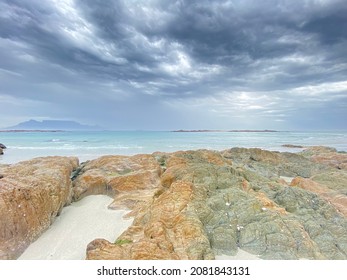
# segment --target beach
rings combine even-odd
[[[125,210],[111,210],[106,207],[114,200],[106,195],[88,196],[87,197],[64,208],[60,216],[57,217],[54,222],[36,241],[32,243],[18,259],[21,260],[83,260],[86,256],[86,250],[88,243],[97,238],[103,238],[108,240],[113,243],[119,235],[131,225],[133,219],[125,219],[122,217],[129,212]]]
[[[56,145],[55,154],[7,164],[0,164],[0,208],[1,212],[0,259],[87,259],[91,260],[200,259],[210,260],[297,259],[347,259],[345,230],[347,226],[347,199],[345,193],[347,182],[347,153],[332,147],[306,146],[305,140],[296,138],[295,144],[286,144],[290,135],[273,132],[259,135],[255,132],[237,135],[237,139],[255,139],[263,144],[271,138],[283,151],[268,149],[241,147],[227,148],[223,150],[203,149],[182,150],[173,152],[165,151],[166,144],[161,144],[164,151],[138,154],[132,149],[130,155],[109,153],[105,155],[95,154],[95,158],[87,158],[88,149],[80,148],[87,161],[64,154],[66,145],[95,145],[98,141],[99,147],[95,151],[100,152],[105,142],[117,141],[116,138],[82,141],[81,134],[71,134],[78,138],[67,140],[65,132],[48,145]],[[11,157],[11,153],[20,145],[33,148],[28,153],[23,148],[23,157],[32,156],[31,151],[47,151],[38,148],[51,134],[39,133],[39,136],[30,133],[31,141],[17,138],[12,144],[4,141],[7,147],[2,158]],[[180,132],[169,141],[178,144],[186,134],[202,135],[192,147],[198,148],[203,142],[223,136],[223,132],[215,132],[205,137],[203,132],[196,133]],[[336,134],[320,134],[321,139],[325,138],[341,147],[345,134],[336,139]],[[157,134],[148,133],[148,139],[159,139]],[[131,211],[131,219],[123,219]],[[149,143],[141,140],[143,148]],[[128,133],[123,140],[131,139]],[[82,135],[87,139],[88,133]]]

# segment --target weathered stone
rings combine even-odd
[[[342,214],[347,218],[347,195],[342,192],[346,190],[347,182],[347,175],[338,174],[337,176],[335,172],[332,174],[330,173],[326,174],[326,173],[314,176],[312,180],[298,177],[292,180],[290,186],[296,186],[309,191],[317,194],[326,200],[330,203]],[[316,182],[320,180],[320,183]],[[335,180],[333,179],[335,176]]]
[[[78,158],[52,157],[45,157],[22,162],[2,169],[4,176],[0,181],[0,259],[15,259],[25,250],[28,245],[40,236],[40,234],[48,228],[65,205],[70,203],[72,194],[70,175],[73,169],[77,168],[78,164]]]
[[[134,218],[133,224],[119,236],[110,241],[99,239],[92,241],[87,247],[87,259],[213,259],[216,254],[235,255],[239,247],[264,259],[347,259],[346,212],[346,196],[347,174],[345,170],[337,168],[326,162],[316,162],[313,157],[325,153],[337,153],[333,150],[321,148],[302,154],[272,152],[256,149],[233,148],[222,152],[204,150],[169,153],[155,153],[151,155],[121,156],[106,156],[85,163],[76,168],[71,177],[73,184],[73,199],[77,200],[89,194],[107,194],[114,197],[114,202],[109,206],[114,209],[127,208],[133,210],[127,215]],[[7,179],[9,166],[0,166],[0,170],[5,176],[0,182]],[[30,197],[30,193],[23,196]]]
[[[134,221],[133,225],[120,236],[117,240],[130,240],[131,242],[122,245],[103,242],[99,245],[93,242],[87,247],[87,259],[112,259],[120,257],[123,259],[208,259],[214,257],[210,247],[210,243],[203,230],[202,225],[196,214],[188,209],[188,205],[193,192],[194,186],[187,182],[179,181],[172,184],[168,190],[155,199],[151,205],[143,212],[139,212]],[[103,254],[102,251],[111,252],[116,252],[113,254]]]
[[[318,146],[313,146],[315,147],[310,147],[301,152],[300,154],[308,158],[314,162],[330,166],[337,169],[342,169],[347,170],[347,153],[340,153],[334,148]]]

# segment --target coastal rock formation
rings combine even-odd
[[[218,152],[206,150],[184,151],[169,153],[156,152],[150,155],[120,156],[105,156],[83,163],[77,167],[77,160],[66,158],[57,158],[53,171],[46,166],[43,173],[31,169],[29,178],[16,165],[0,167],[0,173],[5,175],[0,181],[0,207],[6,203],[0,210],[11,209],[17,216],[8,222],[7,217],[1,220],[2,239],[0,243],[4,257],[13,256],[2,244],[14,244],[11,234],[24,226],[19,218],[18,201],[24,201],[29,205],[33,201],[32,196],[27,197],[23,194],[15,203],[12,198],[20,195],[9,195],[7,184],[37,184],[35,190],[47,188],[48,179],[54,181],[50,186],[64,185],[73,186],[56,201],[64,201],[49,212],[54,218],[64,204],[81,199],[87,195],[106,194],[115,198],[109,207],[113,209],[131,209],[127,216],[134,218],[132,225],[119,236],[115,236],[113,240],[98,239],[91,241],[86,249],[86,259],[214,259],[216,255],[235,255],[240,248],[263,259],[347,259],[347,199],[347,172],[343,167],[344,155],[328,148],[309,148],[298,154],[274,152],[257,149],[234,148]],[[39,166],[51,160],[42,157],[34,162]],[[31,208],[21,206],[23,215],[29,215]],[[47,220],[46,215],[36,216],[36,223]],[[22,163],[23,166],[33,168],[33,163]],[[12,226],[12,230],[3,230],[8,224]],[[46,199],[45,207],[54,203]],[[47,226],[55,218],[43,223]],[[336,160],[333,165],[330,160],[333,156]],[[67,177],[72,170],[71,180]],[[26,243],[33,239],[25,238]],[[67,169],[66,161],[70,163]],[[10,173],[13,179],[9,181]],[[63,171],[64,176],[58,175]]]
[[[0,149],[0,155],[4,154],[3,153],[3,149],[1,147]]]
[[[4,144],[0,143],[0,149],[6,149],[7,148]]]
[[[344,201],[346,194],[340,191],[347,188],[344,183],[339,187],[326,185],[316,182],[321,188],[310,189],[299,183],[303,180],[316,180],[320,173],[333,171],[329,166],[313,162],[309,159],[297,154],[272,152],[258,149],[236,148],[220,152],[203,150],[171,153],[156,153],[152,155],[162,169],[161,182],[153,196],[144,203],[134,213],[134,223],[114,242],[97,239],[87,246],[87,259],[213,259],[216,254],[234,255],[239,248],[265,259],[347,259],[347,238],[345,234],[347,226]],[[282,177],[298,177],[289,185]],[[334,174],[337,178],[344,177],[345,173]],[[146,190],[146,182],[140,188]],[[141,197],[141,192],[137,192],[139,201]]]
[[[4,165],[0,167],[0,172],[2,176],[0,182],[0,259],[15,259],[26,249],[28,245],[39,237],[41,233],[48,228],[65,205],[70,203],[72,195],[72,186],[70,178],[71,172],[78,167],[78,158],[54,157],[44,157],[22,162],[12,165]]]
[[[154,157],[150,155],[136,155],[131,157],[123,156],[105,156],[89,162],[82,164],[78,170],[78,174],[75,179],[73,185],[73,199],[78,200],[90,194],[105,194],[115,197],[114,201],[109,207],[113,209],[126,208],[135,210],[141,208],[143,204],[151,200],[161,186],[160,181],[160,177],[162,170]]]
[[[347,170],[347,153],[345,152],[337,152],[337,150],[333,148],[327,147],[315,146],[306,149],[302,152],[300,153],[304,156],[307,157],[314,162],[319,163],[325,164],[338,169],[342,169]]]

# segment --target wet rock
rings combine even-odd
[[[2,148],[0,148],[0,155],[3,155],[4,153]]]
[[[4,144],[0,143],[0,149],[6,149],[7,148]]]

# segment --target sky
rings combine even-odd
[[[101,126],[106,129],[127,130],[218,129],[332,130],[347,128],[347,1],[343,0],[220,0],[176,0],[0,0],[0,127],[8,127],[29,119],[72,120],[85,124]]]

